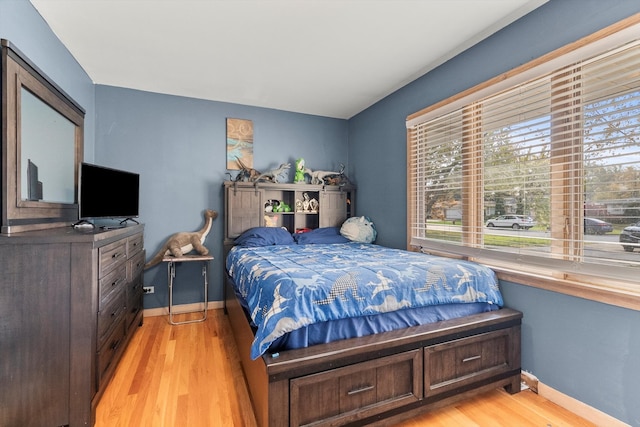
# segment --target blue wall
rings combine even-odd
[[[634,426],[640,426],[640,392],[637,385],[640,380],[640,312],[625,309],[516,284],[503,282],[502,287],[504,299],[509,306],[524,312],[522,335],[522,365],[524,369],[535,374],[545,384]]]
[[[378,227],[378,243],[399,248],[406,248],[406,139],[405,120],[407,116],[428,106],[478,84],[640,11],[640,2],[620,0],[552,0],[550,2],[355,116],[349,122],[349,143],[350,173],[359,183],[357,200],[358,212],[370,216]],[[522,356],[523,368],[533,373],[545,384],[634,426],[640,426],[640,340],[640,312],[633,311],[503,281],[502,287],[507,305],[523,312]]]
[[[222,274],[223,270],[222,247],[224,216],[222,184],[226,178],[226,118],[252,119],[254,127],[254,167],[261,171],[266,171],[288,161],[293,167],[296,158],[303,157],[310,168],[337,170],[341,162],[348,166],[347,145],[348,121],[267,109],[194,99],[98,85],[96,89],[96,163],[141,173],[140,221],[145,223],[145,244],[148,259],[154,255],[171,234],[181,231],[197,231],[203,224],[203,212],[206,208],[217,210],[219,214],[205,244],[215,258],[210,269],[210,301],[222,301]],[[181,304],[201,301],[202,280],[200,266],[184,264],[177,267],[174,292],[174,303]],[[165,307],[168,303],[166,264],[162,264],[145,271],[145,286],[155,285],[155,294],[145,296],[145,308]],[[292,171],[287,182],[293,182]]]
[[[94,154],[94,96],[95,90],[93,82],[57,37],[28,0],[0,0],[0,38],[7,39],[14,45],[54,82],[80,105],[85,109],[85,145],[84,149],[85,159],[92,159]]]

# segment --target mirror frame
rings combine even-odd
[[[2,152],[1,156],[2,168],[2,221],[0,230],[2,234],[66,226],[78,220],[78,195],[79,165],[83,161],[84,123],[85,111],[8,41],[3,39],[0,42],[2,50],[1,58],[2,80],[1,84],[2,112]],[[21,189],[21,174],[27,172],[21,170],[21,138],[20,134],[21,106],[21,91],[23,87],[75,125],[74,140],[74,203],[63,203],[23,200]]]

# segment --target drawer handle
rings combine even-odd
[[[371,385],[367,386],[352,390],[346,393],[349,395],[349,396],[364,392],[369,391],[375,388],[375,386]]]
[[[463,363],[469,362],[480,359],[481,357],[480,355],[476,355],[476,356],[469,357],[462,360]]]
[[[112,256],[112,260],[113,259],[119,258],[122,254],[118,253],[114,253]]]
[[[119,338],[118,340],[117,340],[113,342],[112,343],[110,347],[112,351],[113,350],[117,349],[121,341]]]

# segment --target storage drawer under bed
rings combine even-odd
[[[519,334],[516,330],[517,327],[513,327],[481,334],[427,347],[424,348],[424,377],[425,397],[431,397],[488,378],[520,368],[520,354],[515,354],[518,343],[514,343],[514,337],[519,340]]]
[[[306,425],[321,426],[341,425],[347,422],[358,420],[418,401],[422,398],[422,351],[418,349],[319,373],[290,380],[291,412],[290,426],[302,426]]]

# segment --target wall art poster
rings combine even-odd
[[[253,168],[253,124],[251,120],[230,118],[227,118],[227,142],[226,146],[227,150],[227,170],[237,170],[241,169],[241,165],[246,168]]]

